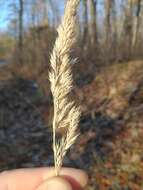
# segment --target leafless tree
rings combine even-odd
[[[24,8],[24,6],[23,8],[24,4],[23,0],[19,0],[19,50],[22,51],[23,47],[23,22]]]
[[[133,29],[133,34],[132,47],[133,49],[136,48],[137,43],[139,35],[139,31],[140,21],[141,5],[141,0],[136,0],[135,5],[135,21]]]
[[[82,42],[82,46],[86,46],[86,45],[88,42],[87,43],[88,39],[88,13],[87,0],[82,0],[83,12],[83,29]]]
[[[95,46],[97,47],[98,38],[97,33],[97,0],[90,0],[90,7],[89,5],[90,10],[91,24],[90,22],[91,26],[90,31],[90,35],[91,45],[95,47]]]

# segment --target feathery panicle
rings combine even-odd
[[[79,0],[68,0],[66,5],[65,12],[61,25],[58,28],[58,36],[55,43],[51,57],[51,70],[49,74],[49,78],[51,83],[51,89],[53,97],[54,106],[53,129],[53,144],[54,158],[56,175],[59,175],[60,170],[65,155],[67,151],[70,147],[75,141],[78,135],[77,132],[77,128],[79,120],[80,114],[80,109],[75,106],[74,102],[70,101],[69,97],[72,87],[73,80],[72,79],[71,66],[71,62],[73,61],[70,57],[70,53],[76,40],[75,33],[76,13],[77,7],[79,3]],[[66,128],[66,134],[59,140],[56,139],[56,129],[60,128]]]

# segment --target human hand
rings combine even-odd
[[[21,169],[10,171],[8,171],[0,173],[0,190],[81,190],[87,183],[87,179],[88,181],[87,175],[81,170],[74,169],[70,168],[64,168],[61,170],[60,177],[55,177],[55,173],[54,168],[50,167],[52,168],[46,168],[26,169]]]

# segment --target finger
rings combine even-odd
[[[61,177],[55,177],[51,178],[47,180],[35,190],[58,190],[56,189],[61,190],[73,190],[73,189],[69,182],[63,178]]]
[[[87,183],[88,179],[88,177],[86,173],[81,170],[72,168],[62,168],[60,172],[60,176],[62,176],[66,179],[71,183],[74,185],[74,183],[76,183],[80,185],[81,187],[85,187]],[[55,176],[55,172],[54,168],[51,168],[48,173],[44,173],[46,174],[42,177],[46,180],[47,179]]]
[[[55,176],[55,173],[54,168],[50,167],[52,168],[47,168],[29,169],[22,169],[4,172],[1,174],[0,175],[0,189],[3,190],[25,190],[34,190],[44,181],[50,178]],[[87,177],[85,173],[81,170],[74,169],[70,168],[63,168],[61,171],[60,175],[66,176],[69,177],[78,183],[82,187],[84,187],[87,182]]]

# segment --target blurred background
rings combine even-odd
[[[76,29],[77,33],[77,41],[76,46],[71,53],[74,58],[78,58],[76,63],[73,68],[74,87],[73,94],[82,106],[82,115],[80,123],[81,136],[65,158],[64,165],[85,169],[91,178],[87,189],[92,190],[96,189],[107,190],[143,190],[143,119],[142,115],[143,111],[143,0],[81,0],[78,12]],[[50,54],[57,35],[56,29],[60,22],[64,11],[66,0],[0,0],[0,111],[0,171],[16,168],[46,166],[53,165],[52,140],[51,131],[53,109],[48,76]]]

